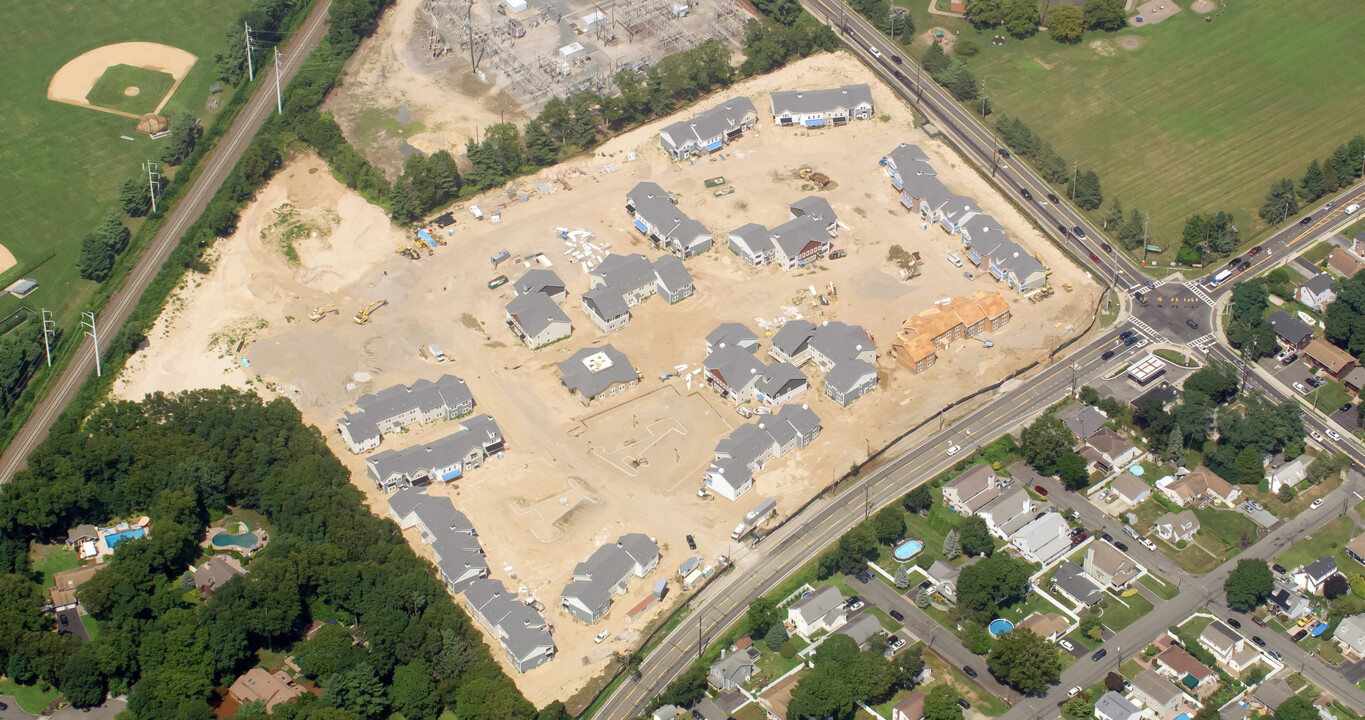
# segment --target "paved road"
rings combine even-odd
[[[39,716],[23,711],[19,706],[16,699],[12,696],[0,695],[0,704],[4,704],[8,707],[0,712],[0,720],[35,720]]]
[[[100,351],[107,349],[185,232],[200,216],[269,114],[277,110],[274,83],[262,83],[205,161],[198,177],[170,214],[149,247],[138,260],[126,282],[111,298],[97,319],[100,331]],[[0,483],[6,482],[25,466],[28,454],[46,437],[52,425],[71,401],[95,366],[95,349],[92,343],[84,343],[58,378],[54,386],[0,456]],[[284,64],[283,82],[287,84],[326,33],[330,0],[319,0],[308,17],[283,50]]]

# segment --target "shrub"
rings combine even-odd
[[[786,659],[790,659],[796,655],[796,647],[789,641],[783,643],[780,649],[780,655]]]

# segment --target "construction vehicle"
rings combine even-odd
[[[823,173],[815,172],[812,168],[804,167],[798,170],[798,175],[801,179],[810,181],[822,189],[826,187],[831,181],[829,177]]]
[[[356,314],[353,318],[355,323],[361,325],[366,324],[369,320],[372,312],[388,304],[386,300],[376,300]]]
[[[425,243],[417,239],[411,246],[411,249],[420,256],[420,253],[425,250],[428,256],[434,255],[432,248]]]
[[[704,188],[709,189],[725,184],[727,180],[722,176],[718,176],[704,181]]]
[[[420,259],[420,254],[410,246],[400,246],[396,248],[396,252],[399,254],[414,260]]]
[[[324,318],[329,313],[340,313],[335,304],[329,304],[320,307],[316,307],[311,310],[309,315],[309,319],[315,322],[319,321]]]

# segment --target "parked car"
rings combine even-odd
[[[1075,647],[1068,639],[1064,638],[1059,641],[1059,646],[1066,650],[1070,652],[1074,652]]]
[[[1103,353],[1101,357],[1101,361],[1107,361],[1115,356],[1115,351],[1110,350]]]
[[[898,622],[904,622],[905,618],[899,611],[893,609],[889,611],[889,615]]]
[[[1259,636],[1253,636],[1252,640],[1257,646],[1261,647],[1265,647],[1266,645],[1265,641]]]
[[[842,249],[833,250],[830,254],[830,260],[843,258],[847,256],[847,251]]]
[[[854,611],[862,609],[865,605],[865,604],[857,594],[846,599],[845,604],[845,608],[849,611]]]
[[[1347,412],[1351,410],[1354,406],[1352,403],[1348,402],[1339,407],[1339,412]]]
[[[1121,541],[1118,541],[1114,543],[1115,548],[1119,549],[1120,551],[1127,552],[1129,548],[1126,544]]]
[[[963,276],[970,281],[974,280],[974,276],[971,272],[967,271],[963,271]]]
[[[962,709],[966,710],[972,708],[969,702],[962,698],[958,698],[955,703],[960,706]]]
[[[1107,650],[1102,648],[1090,656],[1092,661],[1099,661],[1107,655]]]
[[[1078,534],[1073,534],[1071,543],[1074,545],[1077,545],[1086,540],[1088,536],[1086,532],[1082,532]]]
[[[1026,200],[1031,201],[1034,199],[1030,191],[1026,188],[1021,188],[1020,191],[1021,196]]]
[[[1227,624],[1236,629],[1241,629],[1241,623],[1234,618],[1230,617],[1226,619]]]
[[[1307,384],[1315,388],[1321,387],[1326,382],[1321,378],[1316,376],[1310,375],[1305,379]]]
[[[690,550],[696,550],[697,546],[695,541],[694,536],[690,534],[686,536],[686,541],[688,546]]]
[[[1148,538],[1140,538],[1139,542],[1145,547],[1150,550],[1155,551],[1157,549],[1153,541]]]
[[[1268,652],[1277,660],[1283,660],[1283,655],[1278,650],[1272,649]]]
[[[610,634],[610,630],[605,630],[600,633],[594,638],[594,642],[598,644],[602,643]]]
[[[1324,504],[1324,498],[1319,498],[1310,505],[1310,509],[1317,509]]]
[[[870,570],[864,569],[855,576],[857,580],[864,584],[869,583],[872,579],[872,574]]]
[[[1261,627],[1267,627],[1266,621],[1259,617],[1253,615],[1252,622],[1257,625]]]
[[[1079,686],[1073,686],[1068,692],[1068,697],[1073,697],[1080,693],[1083,689]]]
[[[1309,392],[1307,388],[1302,384],[1298,382],[1293,382],[1292,385],[1294,389],[1300,393],[1305,395]]]
[[[1283,365],[1287,366],[1291,364],[1296,361],[1299,357],[1297,353],[1290,353],[1281,361]]]
[[[1285,568],[1278,564],[1272,564],[1272,570],[1276,573],[1283,575],[1287,572]],[[1264,624],[1261,625],[1264,627]]]
[[[977,672],[970,666],[963,666],[962,670],[969,677],[974,679],[978,677]]]
[[[67,616],[63,615],[59,615],[58,618],[60,625],[64,627],[70,625]]]
[[[1307,630],[1303,629],[1300,629],[1291,635],[1291,640],[1296,643],[1300,642],[1303,638],[1307,636]]]
[[[1033,489],[1035,492],[1044,497],[1046,497],[1049,491],[1044,487],[1040,485],[1035,485]]]

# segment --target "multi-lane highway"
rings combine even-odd
[[[103,352],[115,338],[142,296],[186,231],[200,216],[268,116],[276,110],[275,82],[267,82],[260,85],[215,148],[205,160],[197,178],[169,214],[149,247],[137,261],[124,285],[116,291],[97,318],[99,329],[99,352]],[[47,435],[52,425],[69,404],[95,367],[96,349],[93,342],[82,344],[49,391],[0,456],[0,483],[6,482],[25,465],[28,455]],[[330,0],[318,0],[308,16],[283,49],[281,82],[287,84],[326,33]]]

